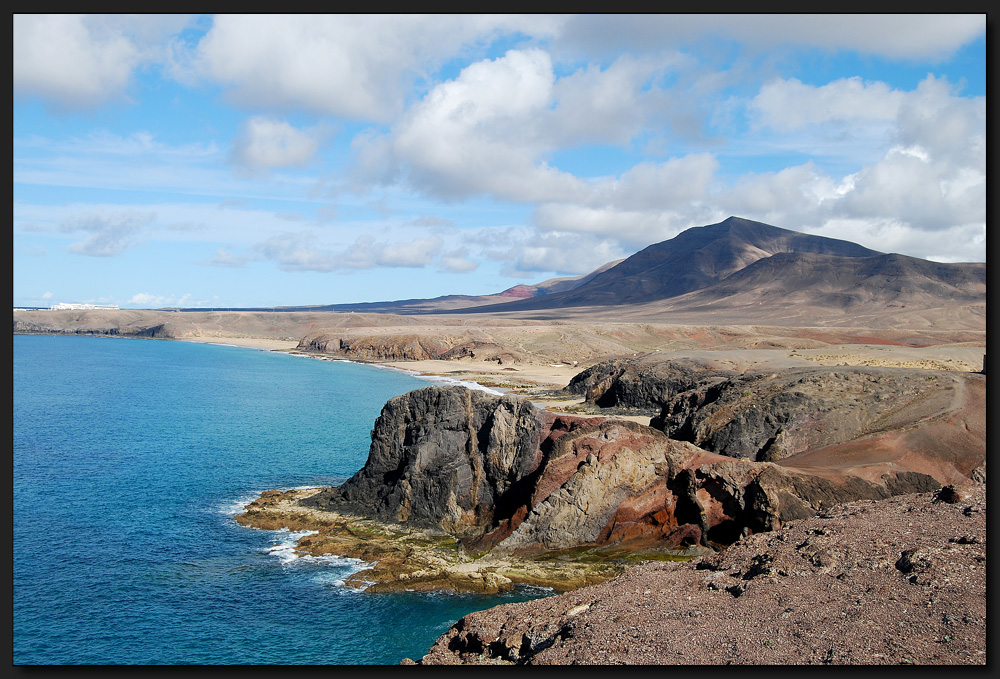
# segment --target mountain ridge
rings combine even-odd
[[[715,224],[689,228],[670,239],[650,245],[627,258],[608,263],[584,276],[552,279],[533,285],[519,284],[493,295],[447,295],[430,299],[231,310],[256,311],[319,311],[376,313],[421,316],[445,314],[489,314],[529,318],[552,318],[610,312],[647,319],[666,316],[693,318],[732,311],[757,322],[791,316],[798,320],[831,318],[856,310],[875,316],[883,310],[911,313],[940,308],[952,316],[960,306],[973,315],[985,315],[985,263],[939,263],[895,253],[883,253],[846,240],[808,234],[734,216]],[[186,311],[211,311],[219,309],[182,309]]]

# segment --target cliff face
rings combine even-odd
[[[476,534],[509,515],[504,501],[523,492],[525,481],[541,465],[541,443],[553,427],[529,401],[508,396],[500,397],[481,391],[458,388],[427,387],[394,398],[385,405],[373,428],[369,457],[363,469],[345,483],[314,498],[316,506],[351,510],[388,522],[438,527],[456,535]]]
[[[671,549],[728,545],[746,533],[769,530],[836,502],[859,499],[878,499],[902,492],[915,492],[940,486],[931,476],[918,473],[889,473],[871,481],[843,473],[815,474],[744,459],[731,459],[670,438],[655,429],[626,421],[555,416],[514,395],[497,396],[460,387],[427,387],[390,400],[375,423],[369,457],[365,467],[344,484],[301,501],[304,506],[375,518],[383,522],[435,528],[460,538],[468,551],[499,555],[529,556],[581,547],[611,549]]]

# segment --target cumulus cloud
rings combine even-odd
[[[134,43],[123,34],[111,32],[100,36],[87,24],[85,17],[77,15],[14,15],[14,47],[13,72],[15,93],[33,94],[52,99],[66,106],[95,106],[111,95],[119,95],[125,90],[131,73],[140,61],[140,52]]]
[[[501,271],[503,275],[526,279],[537,278],[539,274],[552,272],[575,275],[588,273],[608,262],[628,255],[616,239],[587,234],[560,232],[541,233],[532,228],[502,228],[484,231],[476,237],[484,257],[504,263]]]
[[[13,77],[15,94],[38,96],[63,108],[94,107],[109,99],[124,96],[134,70],[144,63],[161,59],[167,39],[182,28],[189,20],[188,16],[126,15],[25,14],[13,16]]]
[[[600,200],[585,180],[551,165],[546,158],[554,151],[583,144],[627,144],[654,119],[665,119],[666,102],[663,91],[652,83],[675,59],[637,59],[624,55],[606,68],[591,65],[557,79],[550,54],[541,49],[508,50],[504,56],[470,64],[454,79],[435,86],[425,97],[413,105],[389,134],[360,135],[355,141],[357,156],[354,175],[389,185],[403,178],[412,186],[428,194],[453,200],[481,194],[521,202]],[[605,193],[641,183],[642,176],[675,168],[677,162],[661,167],[641,166],[622,183],[604,187]],[[685,186],[704,177],[706,172],[692,165],[705,160],[693,157],[686,168],[695,172],[674,176]],[[672,182],[657,192],[665,200],[685,189]]]
[[[531,17],[474,15],[217,15],[210,30],[190,55],[178,55],[185,62],[178,65],[177,72],[227,85],[232,100],[247,106],[284,109],[298,107],[351,119],[388,122],[398,115],[414,81],[425,77],[467,45],[485,40],[499,33],[532,26]],[[535,22],[544,34],[550,22],[543,19]]]
[[[509,50],[503,57],[474,63],[464,69],[456,79],[438,85],[410,110],[393,132],[389,147],[378,150],[390,152],[407,166],[408,179],[413,185],[432,194],[452,198],[485,193],[513,200],[533,200],[556,194],[567,194],[576,190],[578,181],[570,175],[538,162],[539,142],[532,119],[546,111],[551,104],[554,75],[550,56],[542,50]]]
[[[318,141],[314,135],[296,128],[286,122],[261,116],[256,116],[246,121],[242,126],[240,132],[233,145],[233,160],[239,164],[252,169],[305,166],[312,160],[318,148]]]
[[[109,257],[118,255],[138,244],[137,236],[145,227],[154,222],[156,216],[151,213],[144,213],[136,211],[125,211],[111,214],[97,214],[65,221],[60,225],[63,232],[87,232],[91,234],[84,240],[70,244],[67,248],[69,252],[97,257]]]
[[[640,162],[617,177],[594,182],[588,196],[589,204],[615,206],[620,209],[629,208],[636,210],[669,209],[694,201],[703,199],[709,191],[719,164],[713,154],[699,153],[671,159],[661,162]]]
[[[443,243],[441,239],[435,236],[419,238],[403,243],[394,243],[380,242],[369,236],[361,236],[342,253],[343,266],[353,268],[396,267],[417,268],[430,264],[441,248]]]

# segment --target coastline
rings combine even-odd
[[[245,527],[269,530],[311,531],[296,542],[295,551],[315,556],[333,555],[361,560],[369,565],[345,579],[345,586],[369,592],[444,590],[493,594],[510,590],[520,584],[558,591],[568,591],[603,582],[619,574],[635,563],[653,556],[628,560],[580,550],[542,560],[496,557],[491,554],[467,554],[456,538],[443,532],[392,524],[300,506],[297,502],[325,488],[298,488],[265,491],[235,516],[236,522]],[[673,560],[684,560],[699,555],[693,553],[663,557]]]
[[[538,406],[559,414],[578,414],[585,401],[582,397],[567,397],[552,393],[563,389],[582,368],[567,364],[520,363],[515,367],[502,367],[472,360],[365,361],[336,357],[299,350],[297,342],[269,338],[189,337],[182,341],[241,347],[299,355],[320,360],[339,360],[401,371],[433,384],[438,383],[457,384],[498,394],[511,391],[528,398]],[[646,424],[651,420],[648,416],[617,415],[611,417]]]

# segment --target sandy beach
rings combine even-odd
[[[266,338],[232,337],[222,337],[218,338],[206,337],[194,337],[192,338],[186,338],[180,341],[215,344],[226,346],[233,346],[254,348],[269,351],[290,352],[298,346],[298,341]]]

